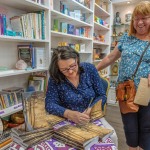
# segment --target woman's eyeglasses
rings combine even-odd
[[[65,69],[61,70],[61,72],[66,73],[70,70],[74,70],[77,66],[76,60],[75,59],[75,63],[71,65],[69,65],[71,66]]]
[[[135,22],[140,22],[138,21],[142,20],[142,22],[146,22],[148,19],[149,17],[150,19],[150,16],[146,16],[148,17],[139,18],[137,17],[133,18],[134,23]]]

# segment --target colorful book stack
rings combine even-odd
[[[23,88],[17,87],[11,87],[13,88],[2,89],[4,90],[0,91],[0,110],[7,108],[11,106],[13,106],[22,102],[21,92],[22,93],[24,91]]]
[[[21,16],[15,16],[11,18],[10,19],[11,26],[13,31],[18,32],[23,34],[21,35],[25,38],[39,39],[43,39],[44,41],[45,37],[45,12],[43,11],[37,11],[39,12],[31,13],[24,14]]]

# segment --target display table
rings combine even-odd
[[[68,146],[53,139],[51,139],[46,141],[45,141],[33,147],[28,149],[29,150],[75,150],[75,149]],[[114,130],[114,132],[109,138],[108,137],[105,141],[92,145],[94,146],[91,146],[90,150],[117,150],[118,143],[118,139],[116,134]],[[107,128],[115,130],[109,125],[109,123],[104,119],[106,118],[102,118],[93,122],[99,126],[102,126]],[[25,150],[17,144],[15,143],[13,143],[9,149],[10,150]],[[54,129],[57,129],[65,125],[70,124],[70,122],[66,121],[64,121],[54,126]]]

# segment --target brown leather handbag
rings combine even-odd
[[[148,48],[150,44],[150,41],[147,46],[145,48],[141,56],[137,66],[132,77],[132,80],[128,80],[118,84],[117,88],[116,89],[116,98],[118,102],[119,100],[119,104],[121,113],[126,114],[126,113],[137,112],[139,109],[139,105],[138,105],[134,103],[134,99],[136,94],[136,89],[134,83],[134,78],[140,64],[142,60],[143,56],[145,52]]]
[[[120,111],[124,114],[131,112],[137,112],[139,108],[140,107],[136,104],[134,104],[134,98],[136,93],[135,84],[134,86],[134,82],[133,80],[129,80],[127,81],[126,81],[122,83],[118,84],[117,88],[116,89],[116,93],[117,101],[119,101]]]

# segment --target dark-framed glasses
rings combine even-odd
[[[75,62],[71,65],[70,66],[70,67],[63,69],[61,69],[61,72],[66,73],[70,70],[74,70],[77,66],[76,59]]]

